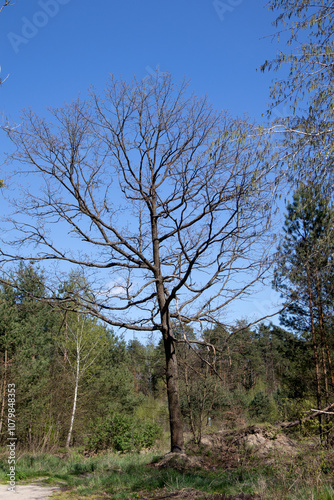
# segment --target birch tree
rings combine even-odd
[[[59,297],[72,296],[72,301],[66,303],[63,313],[63,319],[57,343],[63,355],[64,368],[69,370],[73,384],[73,397],[69,428],[66,441],[66,448],[70,448],[78,403],[80,386],[85,378],[90,377],[94,377],[94,370],[96,374],[96,364],[101,356],[102,352],[108,346],[106,329],[93,318],[87,316],[84,311],[77,309],[75,313],[72,310],[79,298],[80,293],[85,293],[88,298],[91,293],[88,284],[81,273],[77,273],[71,272],[67,281],[63,283],[59,291]]]
[[[70,369],[73,380],[73,400],[69,428],[66,441],[66,448],[69,448],[71,443],[75,418],[77,409],[79,393],[79,387],[84,377],[89,371],[93,372],[92,368],[97,359],[100,355],[106,340],[105,335],[105,330],[97,325],[90,319],[84,315],[79,313],[65,314],[62,336],[59,340],[59,344],[64,354],[64,360]]]
[[[201,325],[220,320],[229,303],[251,291],[253,285],[264,278],[270,265],[270,251],[272,240],[268,239],[273,191],[273,169],[266,160],[268,142],[257,127],[245,119],[234,119],[226,111],[216,112],[205,99],[190,94],[187,84],[175,85],[170,76],[163,74],[130,83],[111,78],[102,96],[93,91],[87,101],[75,100],[72,104],[50,110],[49,121],[28,111],[23,114],[22,127],[7,131],[17,150],[12,159],[25,172],[33,187],[23,186],[21,194],[15,201],[16,212],[11,219],[13,239],[6,238],[1,251],[3,264],[19,258],[40,261],[67,263],[94,273],[94,298],[83,295],[76,299],[76,307],[114,326],[138,332],[160,332],[163,339],[166,363],[166,380],[171,432],[171,450],[177,452],[184,450],[183,431],[178,392],[177,343],[171,324],[180,322],[201,330]],[[56,224],[61,230],[61,238],[55,236],[51,230]]]
[[[283,133],[282,155],[290,167],[287,172],[290,178],[305,179],[317,179],[331,184],[333,179],[332,157],[333,153],[333,96],[334,16],[334,4],[329,0],[295,0],[269,0],[269,8],[277,13],[276,28],[279,41],[285,44],[273,59],[262,64],[262,70],[285,71],[275,79],[271,89],[272,104],[271,109],[273,117],[277,109],[279,117],[284,106],[288,107],[290,114],[276,119],[275,130]]]

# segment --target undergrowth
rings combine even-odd
[[[220,463],[214,451],[201,451],[201,467],[195,465],[177,469],[169,467],[161,468],[155,467],[160,458],[156,453],[139,454],[135,453],[122,454],[104,453],[87,458],[77,451],[69,453],[47,454],[37,454],[18,453],[16,476],[18,482],[30,482],[38,479],[47,484],[58,484],[61,488],[60,492],[54,496],[54,500],[108,499],[153,498],[178,498],[176,491],[182,492],[182,498],[223,498],[222,494],[234,496],[242,493],[266,500],[303,500],[307,499],[324,500],[334,499],[334,451],[303,446],[295,457],[285,457],[281,454],[263,458],[257,457],[248,450],[241,450],[235,457],[235,462],[230,461],[228,466]],[[0,456],[0,481],[5,483],[8,466],[7,454],[4,449]]]

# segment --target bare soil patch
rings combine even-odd
[[[39,500],[46,499],[52,497],[53,493],[59,491],[59,487],[49,487],[37,485],[16,485],[16,491],[9,491],[7,485],[0,485],[0,496],[1,500]]]
[[[265,425],[266,426],[255,425],[232,431],[223,431],[206,435],[202,438],[201,445],[206,448],[214,450],[239,449],[247,449],[260,457],[264,457],[273,452],[277,451],[288,456],[295,456],[298,452],[298,448],[296,443],[282,432],[271,426]]]
[[[209,468],[222,467],[226,470],[240,466],[240,462],[245,459],[245,454],[252,455],[261,459],[269,460],[273,455],[278,454],[283,455],[287,458],[292,458],[296,456],[300,450],[297,443],[275,427],[267,425],[254,425],[233,431],[229,430],[216,432],[203,436],[200,446],[190,442],[187,447],[187,453],[188,459],[184,459],[185,468],[197,465],[202,468]],[[167,466],[166,457],[168,461],[168,455],[161,461],[161,466]]]

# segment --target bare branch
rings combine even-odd
[[[166,355],[169,405],[176,412],[171,421],[180,422],[177,393],[177,368],[172,321],[174,317],[185,323],[219,321],[220,314],[232,301],[246,293],[268,273],[271,262],[270,214],[274,199],[273,165],[267,161],[271,139],[252,123],[232,118],[225,112],[215,113],[206,100],[190,95],[186,83],[174,87],[169,74],[157,79],[136,80],[130,85],[112,78],[103,97],[93,93],[87,102],[76,101],[64,107],[51,110],[49,123],[30,112],[25,112],[22,127],[6,130],[17,149],[11,159],[29,178],[34,177],[34,184],[23,186],[21,196],[13,201],[15,212],[8,220],[6,229],[12,231],[13,238],[4,237],[0,254],[3,265],[22,259],[41,262],[59,261],[94,271],[93,298],[62,298],[60,306],[79,307],[114,326],[139,331],[160,331],[163,337]],[[176,449],[183,448],[183,440],[173,432]],[[61,228],[61,238],[55,237],[53,227]]]

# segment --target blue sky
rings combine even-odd
[[[207,94],[216,109],[228,109],[233,116],[245,114],[259,121],[269,102],[269,87],[273,75],[264,74],[257,70],[266,59],[271,59],[276,55],[277,43],[270,37],[276,31],[272,24],[276,15],[269,11],[264,0],[146,0],[15,0],[14,5],[5,8],[0,15],[0,62],[2,79],[8,77],[0,90],[0,112],[16,121],[22,108],[29,107],[43,115],[47,106],[59,106],[86,92],[91,84],[98,90],[103,88],[110,73],[130,79],[134,76],[143,78],[158,67],[162,72],[169,71],[177,82],[184,77],[191,80],[191,90],[199,95]],[[251,298],[242,306],[237,309],[247,315],[253,312],[260,315],[267,313],[271,302],[278,298],[270,288],[259,298]],[[0,158],[9,146],[2,136],[1,141]]]
[[[275,16],[266,6],[265,0],[223,0],[214,2],[201,0],[94,0],[16,0],[14,5],[3,10],[0,17],[0,61],[2,78],[10,76],[1,90],[0,103],[2,110],[14,117],[22,107],[30,106],[40,112],[45,106],[59,105],[74,98],[79,92],[84,93],[91,84],[102,89],[110,72],[128,79],[135,75],[140,78],[159,66],[161,71],[169,71],[177,81],[185,76],[191,80],[192,89],[200,95],[207,94],[216,108],[225,108],[238,115],[246,112],[253,117],[260,118],[267,105],[271,75],[260,73],[257,69],[265,59],[274,57],[277,46],[267,37],[275,31],[271,24]]]

